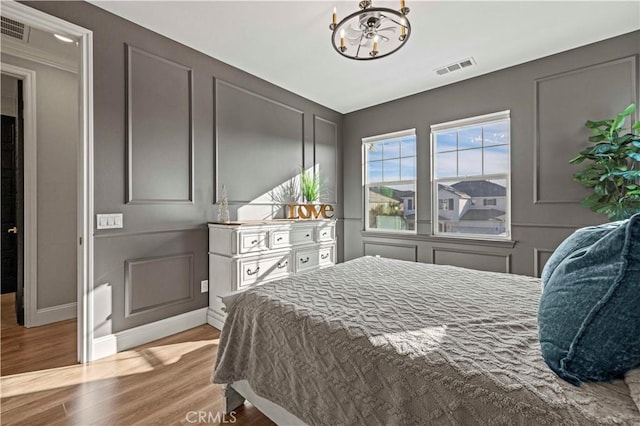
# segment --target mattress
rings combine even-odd
[[[235,297],[228,307],[228,316],[222,331],[213,378],[214,383],[226,384],[245,379],[257,394],[285,408],[310,425],[349,424],[378,425],[440,424],[445,425],[485,424],[558,425],[612,424],[640,425],[640,413],[623,380],[610,383],[591,383],[576,387],[558,378],[541,359],[537,337],[536,313],[541,287],[537,278],[370,257],[364,257],[325,269],[298,275],[253,288]]]

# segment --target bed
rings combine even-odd
[[[227,299],[228,315],[221,336],[212,382],[227,385],[227,409],[231,410],[247,398],[278,424],[362,424],[367,425],[464,424],[573,425],[598,424],[640,425],[640,412],[628,384],[621,380],[610,383],[591,383],[576,387],[558,378],[546,365],[540,355],[537,336],[536,313],[541,290],[538,278],[371,257],[363,257],[324,269],[257,286]]]

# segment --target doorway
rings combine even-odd
[[[74,194],[76,208],[67,213],[77,217],[76,225],[70,232],[74,239],[70,257],[74,258],[77,268],[73,273],[75,277],[72,290],[77,298],[72,307],[77,316],[77,352],[73,358],[82,363],[92,360],[93,338],[93,316],[92,295],[93,273],[93,113],[92,35],[91,31],[17,2],[3,2],[2,19],[20,23],[20,27],[25,26],[74,40],[79,52],[76,69],[77,75],[75,105],[78,123],[76,142],[77,185]],[[36,233],[37,225],[36,214],[39,210],[36,206],[36,160],[43,155],[36,156],[36,135],[40,135],[36,128],[36,73],[25,67],[6,64],[4,60],[9,53],[9,44],[3,43],[2,48],[3,58],[2,73],[23,80],[24,122],[23,138],[24,142],[24,246],[22,252],[24,256],[24,321],[26,326],[30,326],[31,314],[35,312],[50,316],[51,310],[38,308],[38,299],[34,290],[39,264],[35,262],[40,250],[35,249],[42,232]],[[14,52],[19,52],[28,48],[16,43]],[[55,194],[55,189],[47,191],[50,197]],[[44,331],[47,326],[33,329]],[[51,297],[57,297],[54,291]],[[45,230],[55,229],[50,226]]]
[[[3,99],[1,122],[1,178],[2,182],[1,205],[1,224],[0,228],[2,249],[1,282],[1,291],[3,299],[12,299],[14,307],[14,319],[17,324],[24,325],[24,303],[23,258],[24,242],[22,237],[24,200],[23,195],[23,135],[24,127],[23,123],[22,104],[23,81],[3,74],[1,91]]]

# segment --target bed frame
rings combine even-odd
[[[271,401],[256,394],[251,388],[247,380],[241,380],[226,386],[224,391],[223,406],[224,414],[229,414],[244,404],[245,400],[249,402],[275,423],[279,425],[298,425],[302,426],[307,425],[301,420],[281,406]]]

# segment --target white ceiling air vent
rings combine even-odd
[[[468,58],[452,64],[436,69],[435,71],[437,75],[444,75],[454,71],[469,67],[475,64],[475,60],[472,58]]]
[[[30,28],[23,23],[1,16],[1,34],[5,35],[24,42],[28,41],[29,32]]]

